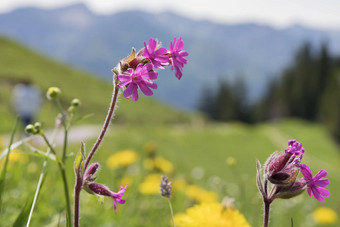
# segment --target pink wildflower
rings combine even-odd
[[[327,176],[327,171],[325,170],[320,170],[313,178],[313,176],[310,169],[308,165],[302,164],[300,166],[301,173],[305,176],[301,179],[307,183],[308,187],[307,189],[309,196],[313,196],[315,198],[320,202],[325,202],[324,196],[325,197],[329,197],[330,194],[328,190],[323,187],[328,187],[329,183],[329,179],[320,179]]]
[[[124,96],[128,99],[132,96],[132,101],[137,101],[138,99],[138,86],[144,94],[145,95],[150,96],[154,94],[150,88],[157,89],[157,84],[153,82],[149,81],[151,80],[155,80],[158,76],[158,72],[153,71],[152,68],[152,64],[148,63],[144,65],[141,62],[136,68],[135,70],[131,68],[129,68],[122,74],[118,74],[118,80],[123,81],[117,85],[120,87],[128,86],[127,87],[124,92]]]
[[[170,46],[170,50],[172,69],[171,67],[172,70],[175,69],[175,76],[179,79],[181,79],[182,75],[182,68],[185,66],[183,65],[188,63],[188,60],[183,57],[188,56],[188,52],[182,50],[184,45],[184,43],[181,39],[181,36],[176,43],[176,38],[175,36],[173,42],[171,42]]]
[[[165,47],[158,47],[157,49],[157,42],[155,39],[151,38],[150,38],[148,42],[148,47],[144,41],[145,50],[144,48],[144,56],[149,59],[154,68],[159,68],[164,69],[163,65],[164,66],[169,64],[169,57],[167,54],[166,56],[167,50]]]
[[[303,145],[295,140],[289,140],[288,143],[288,147],[285,151],[286,153],[290,153],[296,156],[301,155],[303,154],[305,150],[302,146]]]
[[[123,187],[121,186],[119,191],[116,193],[111,191],[110,189],[103,185],[95,183],[91,183],[88,187],[96,194],[100,195],[107,196],[111,197],[113,200],[113,202],[115,213],[117,213],[117,202],[121,204],[125,204],[125,200],[121,199],[121,198],[124,194],[125,191],[128,186],[127,184],[125,187]]]

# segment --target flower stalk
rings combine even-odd
[[[118,80],[116,74],[114,76],[114,80],[113,93],[110,106],[105,120],[101,131],[98,137],[89,154],[86,159],[84,166],[84,172],[86,172],[88,166],[93,156],[97,150],[101,143],[105,135],[110,124],[110,122],[113,116],[119,94]],[[78,227],[79,225],[79,218],[80,210],[79,205],[80,193],[83,187],[83,180],[81,175],[78,170],[78,173],[76,173],[76,182],[74,190],[74,227]]]

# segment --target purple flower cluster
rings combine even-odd
[[[321,202],[325,202],[324,197],[329,197],[329,192],[326,188],[329,184],[329,180],[324,178],[327,176],[327,171],[323,170],[320,171],[313,177],[312,173],[308,165],[304,164],[300,164],[305,150],[300,143],[295,140],[288,140],[288,147],[284,153],[273,153],[268,159],[265,165],[265,178],[273,184],[277,186],[276,194],[270,197],[271,199],[278,198],[290,198],[297,195],[301,193],[306,189],[307,189],[309,195],[312,196]],[[304,177],[297,181],[297,176],[300,171]]]
[[[124,59],[120,63],[120,71],[116,78],[121,82],[117,85],[121,88],[125,87],[124,93],[124,97],[128,99],[131,97],[133,101],[137,101],[139,97],[138,94],[138,87],[142,92],[143,94],[149,96],[153,95],[153,91],[149,88],[157,89],[157,84],[153,82],[158,76],[158,72],[154,71],[156,69],[164,69],[164,66],[171,66],[171,70],[175,70],[175,75],[179,80],[182,76],[182,72],[184,65],[188,63],[188,60],[183,57],[189,56],[187,51],[183,50],[184,44],[181,38],[177,39],[176,36],[170,45],[170,52],[166,48],[160,46],[154,38],[150,38],[147,45],[145,41],[143,50],[142,48],[136,55],[134,49],[131,54],[131,55]]]

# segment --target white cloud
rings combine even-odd
[[[5,12],[19,7],[30,6],[36,6],[46,8],[56,7],[78,2],[84,2],[96,13],[106,14],[116,12],[121,10],[136,9],[146,10],[150,12],[161,12],[166,10],[170,10],[192,18],[213,20],[224,23],[251,21],[265,23],[277,26],[286,26],[293,23],[301,23],[307,25],[319,27],[335,27],[340,28],[340,0],[296,0],[292,1],[282,0],[196,0],[82,0],[0,0],[0,12]]]

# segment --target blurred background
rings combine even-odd
[[[288,226],[293,216],[297,226],[339,226],[338,218],[323,222],[313,216],[318,207],[329,207],[338,217],[340,209],[339,175],[340,111],[340,13],[340,2],[335,0],[297,0],[293,2],[262,0],[254,2],[250,0],[232,1],[196,1],[146,0],[142,1],[126,0],[104,1],[5,0],[0,2],[0,130],[1,136],[0,147],[4,148],[14,123],[17,110],[14,98],[14,91],[18,84],[30,83],[41,96],[32,114],[32,120],[41,120],[46,128],[53,128],[58,109],[44,98],[48,88],[52,86],[60,87],[62,91],[61,101],[66,107],[73,98],[81,99],[80,116],[90,116],[77,123],[76,127],[82,127],[80,131],[91,131],[85,135],[91,143],[96,132],[92,127],[101,125],[107,112],[112,90],[112,69],[120,60],[128,55],[133,47],[139,50],[150,37],[157,38],[168,49],[173,36],[182,37],[189,62],[184,68],[182,80],[178,81],[169,69],[159,72],[158,88],[152,98],[143,96],[135,103],[122,97],[116,115],[109,139],[104,142],[102,153],[96,157],[97,161],[105,160],[110,154],[126,149],[135,150],[139,155],[138,161],[132,169],[123,169],[119,175],[108,166],[103,168],[101,180],[117,188],[117,178],[127,175],[143,180],[143,154],[146,145],[152,141],[161,156],[172,162],[175,170],[170,174],[174,179],[179,178],[217,193],[220,202],[225,195],[236,198],[236,206],[253,226],[258,226],[261,221],[257,214],[262,208],[255,184],[255,158],[263,162],[274,150],[284,150],[288,139],[298,139],[307,150],[304,160],[310,165],[314,174],[322,168],[329,172],[331,198],[323,205],[304,195],[290,201],[276,201],[272,219],[273,226]],[[119,216],[114,218],[112,208],[95,217],[89,209],[85,211],[90,223],[98,223],[102,226],[125,226],[124,208],[127,213],[140,212],[130,226],[152,226],[160,221],[155,216],[145,221],[145,215],[149,210],[164,209],[158,212],[167,214],[167,208],[160,206],[153,196],[147,200],[139,197],[139,203],[129,209],[127,202]],[[33,181],[38,177],[41,160],[24,156],[21,167],[13,175],[12,193],[7,197],[8,201],[20,194],[20,200],[9,202],[11,209],[1,216],[14,219],[20,203],[24,203],[25,197],[34,191],[34,184],[24,183],[25,189],[17,189],[16,184],[22,176],[19,172],[31,168],[29,172]],[[42,195],[41,209],[37,213],[36,225],[54,223],[62,209],[62,202],[53,201],[59,209],[53,218],[47,210],[50,205],[47,197]],[[175,211],[182,212],[192,204],[179,195],[174,205]],[[80,139],[70,140],[77,151]],[[97,211],[105,210],[99,204],[95,204]],[[46,191],[55,189],[46,186]],[[325,217],[332,217],[326,212]]]

